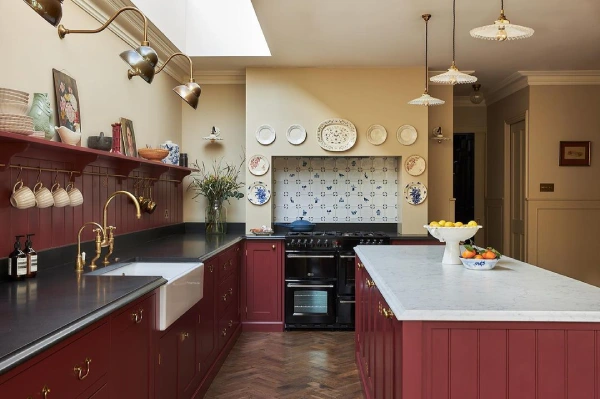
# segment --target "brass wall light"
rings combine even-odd
[[[140,46],[134,50],[128,50],[121,53],[120,57],[131,66],[138,76],[142,77],[147,83],[151,83],[155,74],[154,68],[158,62],[158,56],[155,50],[150,46],[147,38],[148,22],[147,18],[137,7],[128,6],[120,9],[98,29],[92,30],[74,30],[66,29],[62,24],[58,26],[58,34],[62,40],[67,34],[78,33],[90,33],[94,34],[102,31],[108,27],[116,18],[120,14],[125,11],[134,11],[140,14],[144,22],[144,38]]]
[[[165,63],[158,68],[155,73],[156,74],[160,73],[173,58],[177,56],[183,56],[188,60],[190,67],[190,77],[189,82],[184,85],[176,86],[173,90],[186,102],[195,109],[197,109],[198,104],[201,93],[201,88],[195,81],[193,77],[193,64],[190,57],[182,53],[178,52],[170,56]],[[128,70],[128,78],[130,79],[139,73],[135,70]]]
[[[23,0],[28,5],[48,22],[54,26],[58,25],[62,17],[62,4],[63,0]]]

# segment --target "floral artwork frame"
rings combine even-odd
[[[559,166],[591,166],[591,141],[560,141]]]
[[[120,118],[121,126],[121,132],[122,150],[125,156],[138,157],[135,135],[133,127],[133,123],[131,120],[124,118]]]
[[[64,73],[53,68],[53,77],[55,93],[55,99],[59,126],[64,126],[75,132],[81,132],[81,108],[76,81],[76,80]]]

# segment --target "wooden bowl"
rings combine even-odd
[[[138,149],[138,154],[143,158],[151,161],[160,162],[169,154],[169,150],[163,149],[159,149],[141,148],[143,149]]]

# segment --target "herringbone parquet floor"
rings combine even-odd
[[[348,399],[363,398],[362,389],[359,379],[354,356],[354,332],[335,332],[303,331],[301,332],[269,333],[243,333],[238,340],[215,379],[205,397],[213,399],[281,398],[286,399],[316,398],[323,399],[339,398]]]

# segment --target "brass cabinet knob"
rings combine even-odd
[[[43,399],[47,399],[48,397],[49,392],[50,394],[50,388],[46,386],[44,386],[42,390]]]
[[[224,328],[221,333],[221,334],[224,338],[227,334],[227,330],[228,329]]]
[[[273,251],[274,250],[276,249],[276,245],[274,243],[272,246]]]
[[[233,320],[230,320],[228,324],[228,327],[232,327],[233,323]]]
[[[83,380],[89,375],[90,369],[91,358],[86,358],[85,361],[85,373],[83,372],[84,368],[80,366],[78,366],[74,367],[74,371],[76,374],[79,380]],[[48,391],[49,393],[49,388]]]
[[[187,332],[183,332],[179,335],[181,335],[181,341],[185,341],[185,339],[187,339],[189,337],[189,333]]]
[[[231,295],[233,294],[233,288],[231,288],[228,290],[228,294]]]
[[[227,300],[227,294],[224,294],[222,297],[223,301],[226,302]]]
[[[213,265],[209,265],[208,268],[210,273],[211,273],[215,270],[214,269]]]
[[[357,266],[359,269],[364,268],[364,266],[360,261],[359,263],[358,261]]]

